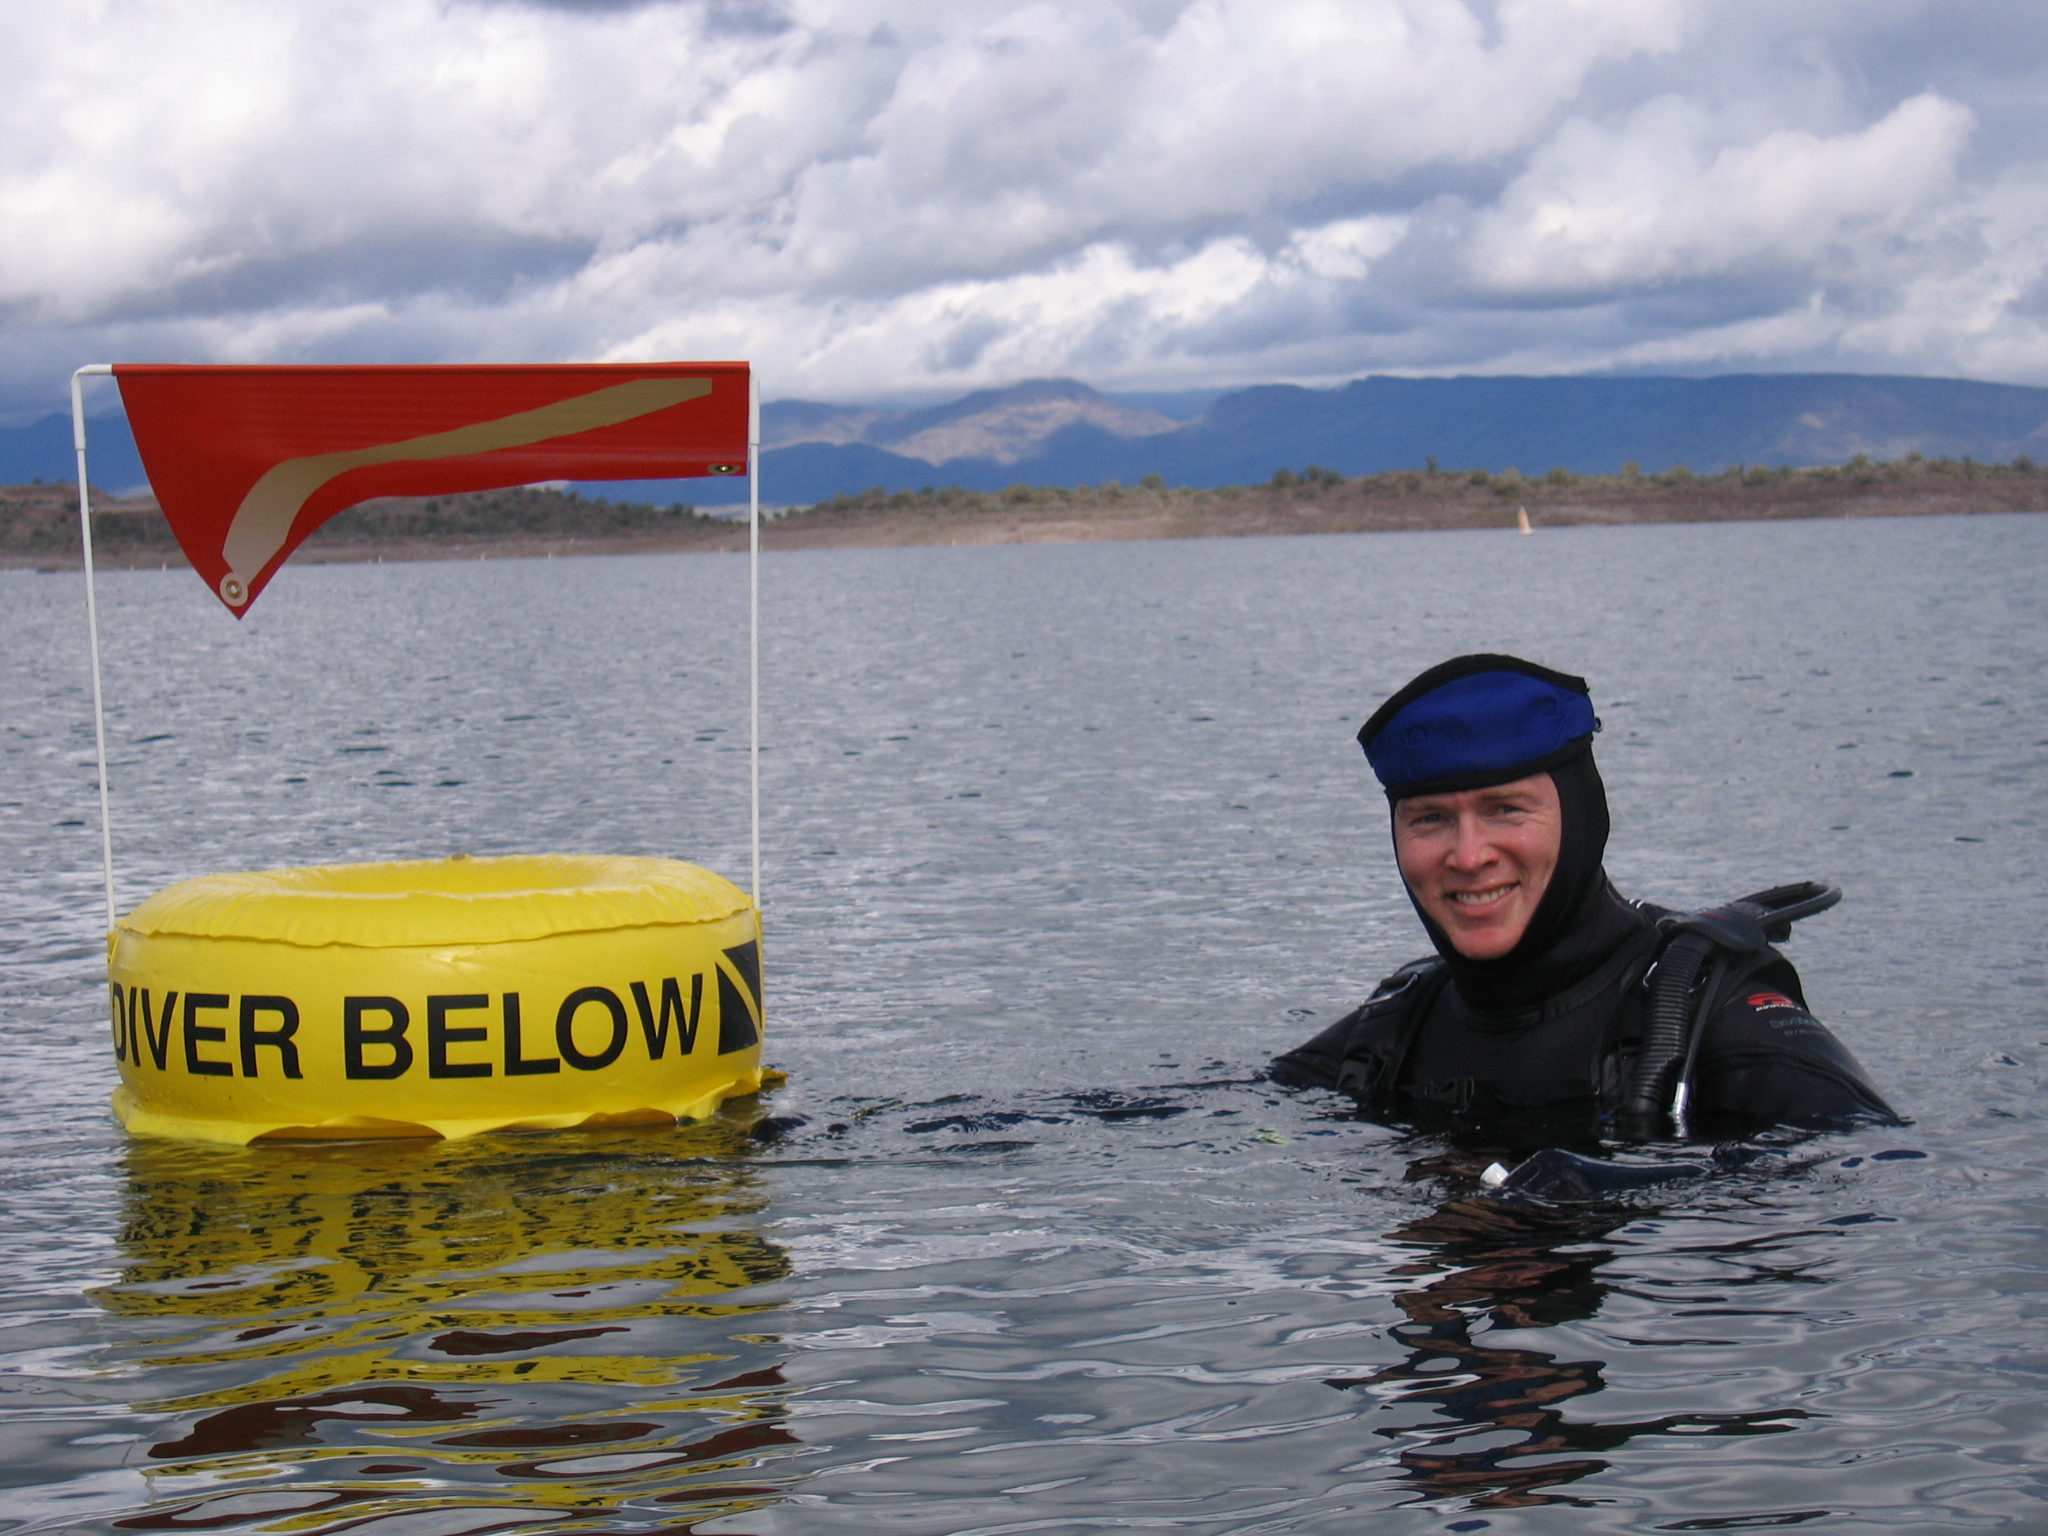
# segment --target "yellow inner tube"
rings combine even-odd
[[[706,1118],[725,1100],[761,1088],[760,918],[751,897],[712,872],[676,860],[590,856],[520,856],[312,867],[204,876],[160,891],[118,924],[110,942],[111,1023],[121,1079],[112,1107],[129,1131],[237,1145],[263,1138],[459,1137],[497,1129],[546,1129]]]

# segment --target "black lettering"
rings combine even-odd
[[[448,1012],[486,1008],[489,1002],[487,994],[463,994],[459,995],[430,995],[427,1000],[428,1012],[428,1068],[430,1078],[464,1078],[487,1077],[492,1074],[491,1065],[483,1062],[450,1062],[447,1057],[448,1045],[486,1040],[488,1032],[486,1027],[458,1028],[450,1026],[447,1021]]]
[[[142,1046],[146,1042],[157,1071],[167,1071],[168,1051],[174,1016],[179,994],[174,991],[167,993],[163,1005],[160,1031],[151,1012],[151,996],[147,988],[129,987],[127,1014],[129,1024],[131,1059],[140,1067]],[[140,1031],[134,1026],[139,1012]]]
[[[111,1020],[117,1063],[126,1062],[129,1037],[123,988],[118,982],[111,982]]]
[[[192,1075],[233,1076],[234,1069],[232,1063],[201,1058],[197,1050],[202,1043],[225,1043],[228,1035],[224,1026],[207,1026],[196,1023],[196,1014],[202,1010],[227,1009],[231,1000],[226,994],[188,994],[184,997],[183,1034],[186,1070]]]
[[[568,996],[559,1009],[556,1025],[556,1039],[561,1056],[578,1070],[595,1071],[609,1066],[622,1053],[628,1034],[628,1019],[624,1003],[608,988],[593,986],[581,988]],[[588,1003],[601,1003],[606,1009],[611,1019],[611,1035],[606,1047],[596,1054],[588,1054],[578,1048],[574,1035],[574,1024],[577,1011]]]
[[[718,1054],[722,1055],[744,1050],[758,1043],[760,1034],[747,998],[734,983],[726,969],[720,966],[717,970],[720,1013],[719,1021]]]
[[[250,995],[241,999],[239,1013],[239,1039],[242,1075],[247,1078],[258,1077],[256,1051],[260,1046],[278,1050],[284,1078],[292,1080],[301,1079],[298,1051],[293,1039],[300,1025],[299,1013],[294,1000],[284,996]],[[273,1029],[262,1030],[255,1027],[258,1013],[272,1013],[279,1016],[280,1023]]]
[[[520,999],[518,993],[505,993],[502,1000],[505,1043],[504,1072],[506,1076],[556,1074],[561,1069],[558,1058],[523,1058],[522,1051]]]
[[[413,1063],[414,1050],[405,1037],[411,1021],[407,1007],[395,998],[374,996],[352,996],[344,998],[344,1035],[345,1077],[351,1080],[394,1080],[404,1075]],[[363,1059],[366,1047],[386,1047],[393,1053],[388,1063],[370,1064]],[[371,1012],[382,1013],[389,1019],[388,1026],[372,1030],[363,1023],[364,1015]]]
[[[675,1025],[679,1056],[687,1057],[693,1053],[700,1018],[703,993],[703,975],[692,974],[689,1006],[684,1009],[677,977],[664,978],[661,984],[661,998],[658,1024],[649,991],[644,983],[635,980],[630,985],[650,1060],[659,1060],[663,1057],[672,1020]]]

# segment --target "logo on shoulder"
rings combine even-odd
[[[1782,993],[1770,991],[1762,991],[1750,995],[1746,1000],[1747,1006],[1758,1011],[1765,1011],[1781,1009],[1801,1012],[1805,1011],[1801,1005]]]

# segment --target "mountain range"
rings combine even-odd
[[[1170,485],[1208,487],[1264,481],[1278,469],[1315,465],[1350,476],[1438,463],[1442,468],[1613,473],[1631,461],[1652,472],[1682,464],[1695,471],[1718,471],[1733,463],[1805,466],[1908,456],[2005,462],[2022,455],[2048,457],[2048,389],[1950,379],[1868,375],[1779,374],[1706,377],[1366,377],[1329,390],[1277,385],[1175,396],[1108,395],[1075,380],[1034,380],[918,410],[786,400],[763,405],[762,495],[769,505],[807,504],[876,487],[893,491],[952,485],[988,491],[1018,483],[1071,486],[1160,475]],[[69,418],[54,416],[0,433],[0,484],[72,478]],[[746,500],[744,481],[594,482],[576,489],[610,499],[725,506]],[[92,423],[93,480],[118,492],[146,482],[124,421],[116,415]]]

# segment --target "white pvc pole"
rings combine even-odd
[[[760,692],[759,598],[760,520],[759,475],[760,445],[760,404],[757,374],[750,368],[750,391],[748,436],[749,518],[749,626],[751,847],[752,893],[757,909],[761,907],[761,898]]]
[[[70,378],[79,511],[87,605],[96,748],[96,759],[107,929],[111,935],[117,920],[112,848],[100,646],[97,619],[94,554],[90,518],[87,448],[82,382],[86,375],[111,375],[111,364],[81,366]]]

